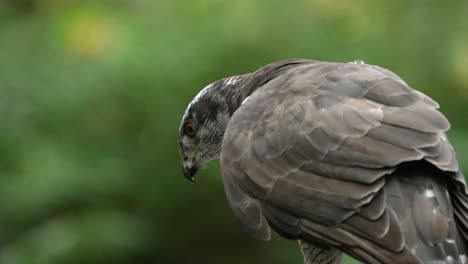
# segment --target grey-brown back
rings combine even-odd
[[[232,209],[247,230],[257,238],[269,239],[271,228],[287,238],[300,239],[310,244],[340,249],[366,263],[463,263],[466,258],[468,235],[468,194],[463,176],[459,169],[455,153],[444,133],[451,127],[445,117],[437,110],[438,104],[427,96],[411,88],[393,73],[377,66],[299,61],[296,65],[261,86],[254,89],[250,99],[236,110],[229,123],[223,140],[221,164],[226,193]],[[256,74],[266,75],[261,69],[249,77],[255,81]],[[250,87],[246,81],[242,87]]]

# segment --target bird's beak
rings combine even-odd
[[[190,180],[190,181],[194,182],[196,181],[194,177],[194,176],[198,171],[197,167],[192,165],[193,166],[187,165],[189,164],[184,164],[182,167],[183,173],[186,179]]]

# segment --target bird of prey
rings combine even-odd
[[[306,263],[341,263],[342,251],[365,263],[467,263],[468,227],[468,194],[465,179],[459,168],[455,153],[445,134],[450,125],[446,118],[438,111],[439,105],[428,96],[412,88],[391,71],[377,66],[360,63],[340,63],[295,59],[272,63],[254,72],[222,79],[207,86],[190,103],[183,117],[178,138],[183,158],[183,174],[192,181],[196,173],[210,161],[220,158],[223,181],[227,199],[235,215],[246,230],[256,238],[269,240],[272,229],[286,238],[298,240]]]

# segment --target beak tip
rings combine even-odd
[[[195,180],[194,176],[197,172],[197,168],[193,167],[191,167],[183,166],[182,169],[184,175],[186,179],[187,179],[192,182],[196,182],[196,178]]]

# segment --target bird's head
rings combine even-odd
[[[179,135],[178,139],[183,161],[182,169],[185,177],[194,182],[194,175],[207,164],[210,160],[220,159],[222,141],[226,127],[232,114],[235,110],[232,104],[228,99],[232,94],[229,88],[236,84],[235,77],[225,79],[221,80],[207,86],[195,97],[189,105],[183,117],[179,130]]]

